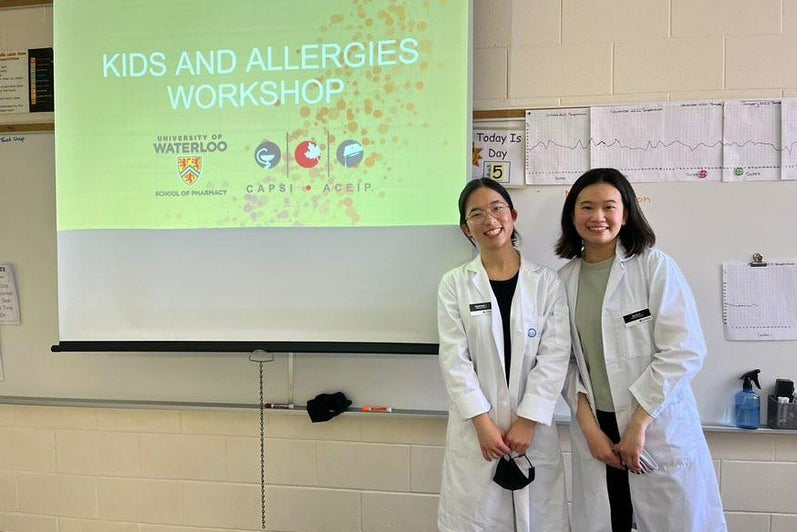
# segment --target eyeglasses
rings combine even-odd
[[[487,210],[472,210],[465,218],[466,223],[473,224],[485,224],[488,219],[488,214],[494,218],[499,219],[499,220],[506,216],[510,211],[509,206],[503,203],[499,203],[489,207]]]

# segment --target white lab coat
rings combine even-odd
[[[447,532],[500,532],[517,530],[523,532],[552,532],[569,531],[563,464],[556,426],[552,424],[554,410],[566,376],[570,352],[569,326],[564,291],[555,272],[522,259],[511,309],[511,367],[508,387],[505,375],[503,333],[500,312],[480,257],[443,275],[439,290],[438,320],[440,349],[439,358],[447,390],[451,400],[438,519],[439,530]],[[504,430],[508,430],[518,416],[537,421],[534,440],[527,454],[535,467],[536,479],[527,487],[513,492],[503,489],[492,480],[497,461],[484,461],[475,429],[470,419],[485,412]],[[470,310],[470,304],[491,302],[491,312],[480,315]],[[515,529],[513,522],[513,496],[517,518]]]
[[[632,503],[639,532],[714,532],[727,530],[714,469],[702,429],[690,381],[701,368],[706,349],[693,295],[679,268],[671,258],[659,250],[649,249],[628,259],[619,243],[603,299],[602,322],[604,356],[620,434],[624,433],[637,406],[641,405],[654,419],[646,431],[645,448],[659,464],[659,469],[649,474],[629,476]],[[574,531],[583,532],[611,532],[611,526],[604,463],[593,458],[575,417],[576,393],[586,393],[594,410],[594,400],[584,357],[574,320],[581,259],[574,259],[559,270],[569,300],[573,355],[565,393],[572,410],[572,515]],[[627,324],[623,317],[646,309],[650,311],[650,321],[636,319]]]

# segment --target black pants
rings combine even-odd
[[[633,511],[630,494],[628,470],[620,470],[607,465],[606,469],[607,487],[611,514],[612,532],[630,532],[633,521]],[[614,412],[608,412],[597,410],[596,414],[597,420],[601,429],[613,443],[617,443],[621,440]]]

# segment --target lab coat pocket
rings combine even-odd
[[[471,360],[477,365],[477,360],[482,351],[481,349],[473,349],[472,346],[493,346],[495,341],[493,333],[493,317],[491,312],[472,316],[468,314],[462,316],[462,320],[465,331],[468,346],[471,346]]]
[[[553,464],[558,462],[561,458],[561,450],[558,435],[558,430],[555,424],[550,425],[545,425],[538,423],[535,429],[535,435],[531,445],[526,453],[533,465]]]
[[[581,462],[587,462],[593,459],[585,436],[578,425],[578,423],[574,415],[570,419],[571,451],[572,460],[577,460]]]
[[[526,322],[522,331],[523,337],[523,353],[520,383],[521,387],[519,391],[520,394],[524,393],[525,387],[526,377],[536,364],[538,351],[540,343],[540,329],[537,324],[541,323],[538,318],[536,322],[531,320]]]
[[[618,345],[617,355],[621,358],[627,358],[644,357],[648,360],[654,345],[653,332],[654,321],[650,318],[650,311],[645,307],[636,306],[634,310],[626,310],[614,317],[616,324],[615,328]],[[613,350],[604,348],[608,358]]]
[[[670,469],[687,465],[693,462],[698,453],[696,430],[701,430],[696,411],[681,401],[676,401],[670,405],[651,423],[646,432],[646,440],[645,447],[656,460],[662,469]]]
[[[536,319],[528,320],[525,324],[523,331],[525,339],[524,356],[527,358],[531,357],[532,358],[536,357],[537,351],[539,346],[542,330],[543,318],[538,316]]]

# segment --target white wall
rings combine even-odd
[[[475,0],[474,108],[478,110],[717,98],[797,97],[797,0]],[[258,416],[253,411],[166,409],[157,410],[0,405],[0,530],[15,532],[212,532],[260,529]],[[276,532],[434,531],[445,422],[443,418],[348,414],[314,426],[303,412],[275,412],[267,419],[268,526]],[[797,492],[792,486],[797,474],[797,434],[714,432],[708,434],[731,531],[782,532],[797,530]],[[0,50],[52,45],[50,6],[0,10]],[[568,459],[567,429],[560,431]]]

